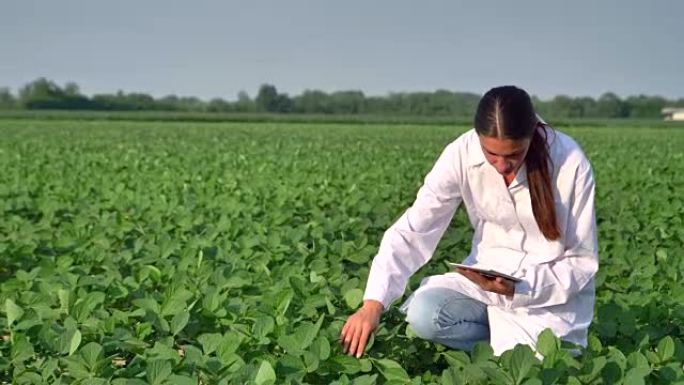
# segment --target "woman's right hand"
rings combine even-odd
[[[361,308],[349,317],[342,329],[340,337],[340,342],[342,343],[344,353],[355,356],[359,358],[362,356],[371,333],[375,331],[379,324],[380,318],[384,308],[381,302],[374,300],[365,300]]]

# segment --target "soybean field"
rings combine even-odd
[[[471,354],[448,349],[416,338],[394,306],[383,317],[381,325],[361,360],[343,355],[337,339],[345,319],[360,305],[370,265],[384,231],[411,204],[424,177],[445,145],[469,127],[452,125],[252,122],[152,122],[0,119],[0,383],[33,384],[257,384],[528,384],[684,384],[684,126],[557,127],[581,143],[594,168],[601,265],[597,278],[597,302],[588,347],[575,357],[551,332],[543,333],[536,347],[519,346],[496,358],[487,344],[479,344]],[[463,210],[458,211],[431,261],[411,279],[406,295],[416,288],[423,277],[448,271],[443,261],[462,258],[468,253],[472,233]]]

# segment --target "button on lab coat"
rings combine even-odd
[[[463,203],[474,231],[471,250],[463,263],[497,270],[522,279],[516,286],[512,300],[503,295],[486,291],[455,271],[425,278],[416,292],[432,287],[445,287],[461,292],[487,305],[491,333],[490,343],[497,355],[519,343],[534,346],[539,332],[550,327],[556,335],[567,341],[586,346],[588,328],[592,319],[595,296],[594,276],[598,268],[598,251],[594,205],[594,181],[591,166],[578,144],[571,137],[547,127],[547,141],[553,166],[552,181],[556,213],[561,232],[560,240],[549,241],[542,234],[534,219],[524,164],[519,170],[514,181],[507,187],[502,177],[486,160],[475,129],[464,133],[446,147],[426,177],[413,205],[384,233],[378,252],[372,263],[364,298],[380,301],[386,308],[403,294],[409,277],[429,260],[459,205]],[[414,293],[402,306],[403,311],[409,305]]]

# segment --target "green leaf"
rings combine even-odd
[[[304,363],[300,357],[289,354],[285,354],[279,358],[277,363],[278,367],[278,373],[282,373],[284,376],[288,376],[292,375],[297,376],[303,376],[307,373],[307,369]]]
[[[441,353],[446,360],[449,365],[453,367],[462,368],[471,365],[470,357],[463,351],[457,350],[450,350],[445,352]]]
[[[314,340],[317,336],[323,323],[325,316],[321,315],[318,320],[314,325],[307,324],[303,325],[298,329],[296,333],[297,337],[301,338],[301,349],[306,349]]]
[[[171,375],[168,381],[167,382],[168,384],[177,385],[196,385],[199,383],[198,382],[197,378],[189,377],[190,376],[175,375]]]
[[[480,363],[488,361],[493,359],[494,355],[492,347],[488,343],[484,342],[479,342],[475,344],[471,353],[471,358],[473,363]]]
[[[90,292],[85,295],[85,297],[77,299],[72,307],[71,312],[74,318],[80,322],[84,322],[92,313],[95,308],[100,304],[104,302],[105,298],[105,294],[96,290],[95,292]]]
[[[271,364],[267,361],[262,361],[262,362],[257,372],[254,380],[257,385],[271,385],[275,384],[276,379],[276,375],[274,370]]]
[[[645,368],[650,370],[650,365],[646,357],[641,353],[637,351],[630,353],[627,358],[627,362],[630,367],[637,368]]]
[[[188,311],[183,311],[176,314],[172,319],[170,325],[171,332],[173,336],[176,336],[179,332],[183,330],[187,324],[189,320],[190,315]]]
[[[644,375],[643,371],[639,368],[633,368],[628,370],[625,376],[624,381],[624,385],[645,385]]]
[[[340,372],[348,374],[353,374],[358,373],[361,369],[361,364],[358,359],[347,355],[337,355],[339,356],[332,357],[329,361],[332,367],[335,372]]]
[[[504,372],[497,367],[484,366],[480,368],[487,374],[488,382],[489,383],[497,385],[511,385],[513,382],[513,380],[509,374]]]
[[[359,361],[361,368],[361,372],[369,372],[373,369],[373,365],[371,360],[367,358],[361,358],[363,359],[359,359]]]
[[[216,350],[218,346],[222,339],[221,334],[217,333],[206,333],[201,335],[197,338],[198,342],[202,345],[202,349],[205,355],[210,354]]]
[[[284,335],[279,337],[277,341],[278,345],[286,352],[292,354],[301,354],[304,350],[300,347],[301,341],[293,334],[291,335]]]
[[[305,351],[302,356],[308,373],[315,372],[318,368],[320,360],[317,352]]]
[[[69,321],[72,320],[68,318],[64,323],[64,328],[59,336],[59,351],[64,354],[72,355],[76,350],[81,343],[81,332],[76,328],[76,324]]]
[[[133,300],[132,303],[136,306],[142,309],[158,314],[160,313],[160,307],[156,300],[152,298],[148,297],[144,298],[141,298]]]
[[[13,323],[21,318],[24,313],[21,307],[18,306],[13,300],[9,298],[5,300],[4,310],[6,314],[8,328],[9,326],[10,328]]]
[[[525,381],[522,385],[543,385],[543,383],[541,379],[534,377],[536,378],[530,378]]]
[[[364,265],[368,263],[371,257],[371,256],[362,252],[358,252],[354,253],[352,253],[345,255],[343,259],[360,265]]]
[[[464,381],[462,373],[458,368],[454,367],[449,367],[442,372],[441,381],[440,383],[443,385],[460,385],[464,384]]]
[[[187,365],[199,365],[204,361],[204,356],[201,349],[197,348],[196,346],[190,345],[181,345],[184,352],[183,363]]]
[[[509,369],[513,377],[515,384],[521,384],[526,377],[530,370],[537,361],[531,348],[527,345],[517,345],[514,349],[511,356],[509,364],[510,365]]]
[[[79,354],[82,360],[84,365],[90,370],[90,372],[95,374],[99,369],[100,361],[104,360],[104,355],[102,346],[94,342],[90,342],[84,346],[79,350]]]
[[[674,356],[675,348],[675,344],[673,339],[671,336],[667,336],[660,340],[657,346],[657,352],[662,361],[666,361],[670,359]]]
[[[154,360],[147,363],[146,373],[146,377],[148,382],[152,385],[160,385],[164,383],[171,375],[172,371],[172,367],[170,362],[166,360]]]
[[[407,373],[396,361],[389,359],[380,359],[378,360],[374,360],[374,362],[385,379],[389,381],[397,380],[410,382],[410,378]]]
[[[37,373],[28,371],[25,371],[20,374],[12,379],[14,384],[42,384],[43,380],[41,376]]]
[[[554,384],[558,381],[562,374],[561,370],[557,368],[545,368],[540,371],[538,376],[544,384]]]
[[[72,333],[69,339],[69,344],[68,355],[71,356],[78,348],[81,342],[82,336],[81,337],[81,332],[77,329],[75,329]]]
[[[352,380],[351,385],[375,385],[377,381],[377,374],[372,374],[374,375],[363,375],[356,377]]]
[[[591,351],[595,353],[599,353],[602,351],[603,347],[601,342],[600,339],[593,335],[590,335],[588,341],[588,347]]]
[[[193,296],[192,292],[182,288],[175,287],[167,293],[165,298],[163,302],[160,306],[160,315],[166,317],[171,315],[175,315],[187,309],[187,301]]]
[[[277,342],[288,353],[297,355],[302,354],[304,350],[308,348],[314,340],[318,334],[322,325],[324,319],[324,315],[321,315],[315,325],[309,322],[302,322],[295,330],[294,334],[284,335],[278,338]]]
[[[252,329],[252,334],[258,339],[264,338],[269,334],[273,332],[275,325],[275,321],[274,323],[273,317],[267,316],[262,316],[257,318],[255,323]]]
[[[547,328],[539,334],[536,346],[536,350],[545,357],[548,356],[552,356],[558,351],[560,347],[560,343],[558,339],[551,330]]]
[[[327,338],[323,337],[319,337],[316,344],[319,355],[320,360],[326,360],[329,358],[330,354],[330,344]]]
[[[479,367],[475,365],[468,365],[463,368],[463,375],[464,379],[468,384],[473,383],[473,384],[484,383],[487,378],[486,373]]]
[[[10,356],[11,360],[14,365],[18,365],[34,356],[34,350],[32,345],[24,335],[15,335],[14,340],[11,346]]]
[[[60,303],[60,310],[65,314],[69,314],[70,302],[70,292],[67,290],[63,289],[59,289],[57,292],[59,301]]]
[[[348,307],[353,310],[357,309],[361,303],[363,299],[364,294],[362,290],[357,288],[353,288],[344,293],[344,299]]]
[[[585,374],[579,376],[583,383],[590,383],[596,379],[601,373],[607,362],[607,358],[603,356],[599,356],[592,359],[589,363],[585,365],[582,369]]]
[[[232,355],[236,352],[240,345],[242,341],[242,337],[234,332],[230,331],[225,333],[223,337],[221,338],[216,351],[217,357],[226,363],[226,364],[233,361]]]
[[[177,349],[173,348],[173,344],[166,343],[162,340],[155,342],[153,348],[145,350],[145,354],[148,361],[157,360],[165,360],[172,361],[174,364],[181,360],[180,359]]]

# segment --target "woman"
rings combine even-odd
[[[429,260],[459,205],[463,202],[474,231],[471,252],[463,263],[492,269],[522,279],[517,283],[500,277],[492,278],[465,269],[426,278],[401,308],[417,336],[457,349],[470,350],[476,342],[489,340],[497,356],[519,343],[534,346],[540,332],[549,327],[562,339],[584,346],[587,342],[587,330],[593,317],[594,293],[594,276],[599,267],[594,205],[594,181],[591,166],[581,149],[570,137],[551,128],[535,114],[529,95],[517,87],[505,86],[489,90],[479,102],[473,128],[448,145],[426,177],[414,203],[385,233],[378,252],[372,263],[362,307],[347,320],[341,332],[341,343],[348,354],[360,357],[384,310],[404,292],[409,277]]]

